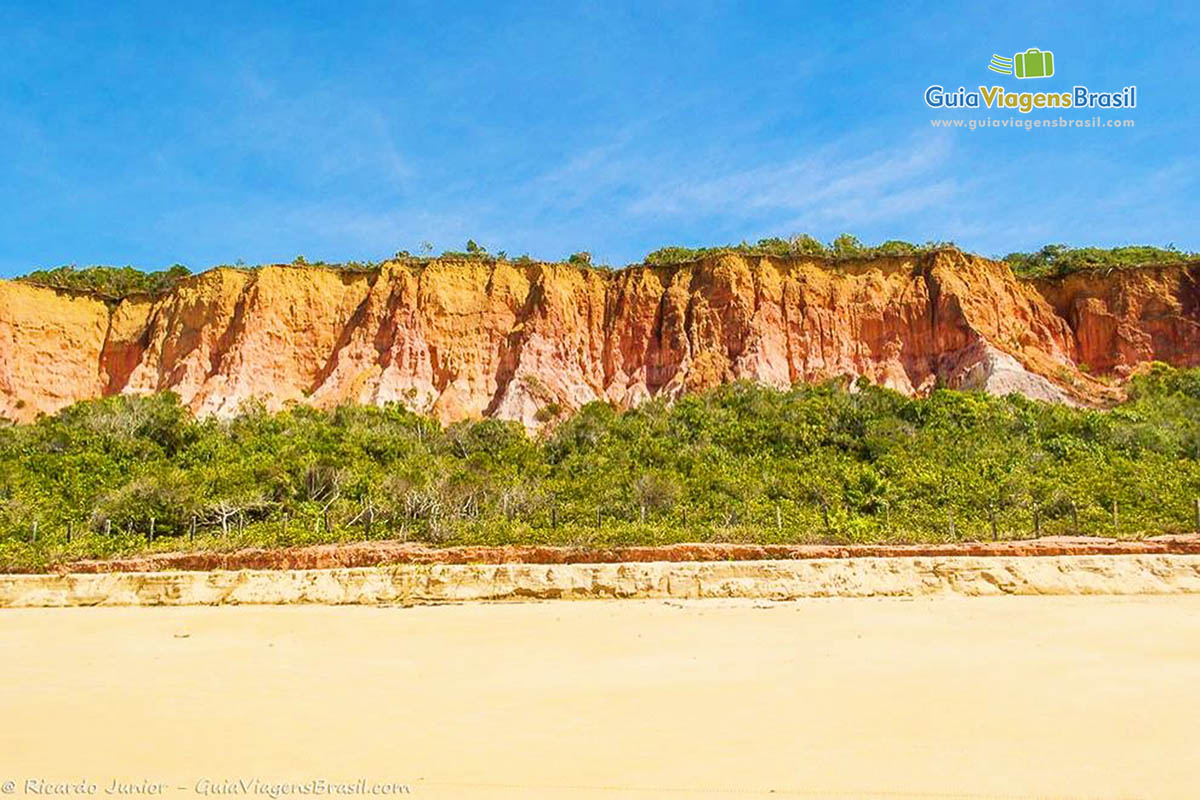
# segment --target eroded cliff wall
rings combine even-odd
[[[438,260],[423,266],[393,261],[372,272],[345,272],[311,267],[273,266],[251,271],[216,269],[193,277],[160,298],[131,298],[118,303],[0,280],[0,415],[24,422],[79,400],[117,393],[175,392],[198,414],[231,414],[251,398],[274,410],[295,402],[319,405],[398,402],[448,421],[492,415],[534,426],[547,407],[575,408],[598,398],[628,407],[659,393],[671,396],[743,377],[779,387],[845,375],[860,376],[907,393],[923,393],[940,384],[1068,402],[1102,403],[1119,397],[1119,380],[1138,364],[1155,358],[1179,365],[1200,364],[1200,294],[1196,267],[1152,268],[1037,282],[1017,280],[1003,264],[949,250],[923,256],[838,263],[725,254],[680,266],[631,268],[613,272],[556,264]]]

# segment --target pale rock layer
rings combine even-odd
[[[480,601],[625,598],[682,600],[728,598],[782,601],[819,597],[877,597],[1116,594],[1200,594],[1200,555],[1108,555],[1096,556],[811,559],[780,561],[672,562],[576,564],[452,564],[300,570],[183,571],[179,572],[0,575],[0,607],[149,606],[280,604],[415,604]]]

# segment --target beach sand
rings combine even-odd
[[[975,797],[1200,797],[1200,595],[1161,597],[1029,597],[805,600],[785,603],[749,601],[599,601],[452,605],[410,608],[325,606],[25,609],[0,611],[0,780],[14,782],[12,797],[28,796],[25,781],[92,781],[103,796],[114,779],[140,787],[162,783],[161,796],[186,797],[258,778],[262,785],[316,780],[406,783],[415,798]]]

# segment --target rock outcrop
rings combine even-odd
[[[436,260],[424,265],[392,261],[371,272],[280,265],[251,270],[220,268],[189,278],[161,298],[137,297],[114,301],[0,280],[0,415],[23,422],[81,400],[119,393],[176,392],[195,413],[229,415],[250,400],[275,410],[289,404],[400,403],[448,421],[489,415],[535,426],[557,412],[602,399],[626,407],[657,395],[674,396],[740,378],[781,387],[843,376],[862,377],[912,395],[945,385],[1085,404],[1102,404],[1120,398],[1119,381],[1140,363],[1156,359],[1182,366],[1200,364],[1200,271],[1194,266],[1158,267],[1039,281],[1020,280],[1003,264],[947,249],[926,255],[841,262],[722,254],[689,264],[608,271],[561,264]]]
[[[1058,315],[1067,321],[1076,338],[1076,365],[1085,370],[1125,377],[1141,363],[1157,359],[1180,367],[1200,365],[1200,266],[1193,265],[1188,268],[1161,266],[1129,270],[1117,270],[1102,276],[1091,273],[1078,273],[1056,281],[1037,281],[1037,288]]]

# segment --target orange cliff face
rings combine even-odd
[[[249,271],[219,268],[188,279],[160,298],[132,298],[116,303],[0,280],[0,415],[23,422],[83,399],[119,393],[176,392],[196,414],[230,415],[251,399],[275,410],[291,404],[399,403],[447,421],[492,416],[536,427],[548,408],[574,409],[597,399],[628,407],[657,394],[672,397],[741,378],[779,387],[843,376],[861,376],[908,394],[926,393],[939,385],[1023,394],[1045,400],[1098,404],[1115,400],[1120,391],[1095,374],[1123,376],[1138,363],[1156,358],[1180,365],[1200,364],[1200,321],[1195,268],[1159,268],[1036,282],[1017,280],[1003,264],[949,250],[910,258],[874,258],[828,265],[822,261],[722,254],[684,265],[606,271],[556,264],[436,260],[424,266],[391,261],[372,273],[280,265]]]
[[[1078,365],[1082,368],[1126,377],[1140,364],[1154,359],[1182,367],[1200,365],[1200,263],[1186,266],[1161,266],[1115,271],[1106,276],[1078,273],[1057,281],[1039,281],[1039,289],[1058,315],[1067,321],[1076,336]]]

